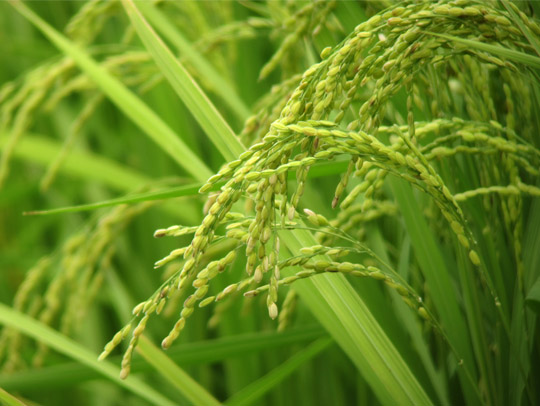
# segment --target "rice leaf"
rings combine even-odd
[[[132,194],[109,200],[93,203],[52,209],[27,211],[22,214],[26,215],[43,215],[69,213],[92,210],[124,204],[130,204],[148,201],[158,200],[191,196],[196,196],[203,183],[194,184],[169,188],[162,190],[142,193]],[[314,165],[309,172],[308,178],[314,178],[327,176],[342,173],[348,162],[340,161],[335,162],[322,162]],[[219,181],[210,191],[218,190],[224,183]],[[289,177],[292,181],[295,175],[295,170],[291,170]],[[74,155],[72,159],[75,163],[78,156]]]
[[[539,306],[540,295],[538,294],[540,279],[540,251],[536,248],[540,246],[540,199],[536,198],[532,202],[528,215],[528,221],[524,235],[524,261],[525,269],[524,282],[527,295],[524,301],[521,290],[515,289],[514,301],[515,307],[511,328],[511,339],[514,346],[517,350],[517,357],[515,353],[510,357],[509,374],[510,379],[509,392],[509,401],[513,404],[521,404],[525,394],[523,389],[525,388],[529,391],[527,383],[525,378],[530,372],[533,359],[532,354],[534,342],[530,338],[530,333],[536,329]],[[534,399],[528,391],[529,399]]]
[[[251,113],[236,91],[225,79],[185,37],[178,27],[174,26],[163,12],[150,2],[137,2],[136,6],[147,20],[168,40],[173,44],[180,53],[181,57],[186,59],[208,82],[212,84],[212,89],[228,106],[235,115],[243,122]]]
[[[188,196],[193,196],[198,194],[198,191],[202,184],[194,184],[183,186],[165,189],[167,190],[142,193],[128,195],[123,197],[108,200],[89,204],[74,206],[45,210],[27,211],[22,214],[24,215],[45,215],[77,212],[84,211],[93,210],[101,208],[114,206],[122,204],[131,204],[143,202]]]
[[[419,405],[432,404],[432,402],[386,334],[372,314],[367,306],[343,275],[339,274],[322,274],[314,277],[297,281],[295,287],[300,296],[316,317],[345,352],[361,373],[382,404],[402,404]],[[316,242],[312,234],[306,230],[296,230],[290,233],[280,232],[280,238],[291,252],[298,252],[302,247],[313,246]]]
[[[248,355],[273,351],[293,345],[303,345],[327,335],[321,327],[313,325],[299,328],[293,328],[287,331],[278,333],[274,331],[238,334],[225,337],[182,344],[167,351],[167,356],[176,363],[186,366],[210,364],[233,358],[242,358]],[[81,363],[68,362],[44,367],[38,369],[18,371],[9,375],[5,374],[0,376],[0,386],[12,391],[17,391],[26,389],[57,388],[67,387],[90,380],[100,378],[100,374],[93,369]],[[152,371],[152,367],[144,359],[136,358],[133,362],[132,367],[133,373]],[[117,364],[121,360],[116,356],[110,359],[111,364]]]
[[[526,37],[530,44],[534,49],[536,53],[540,56],[540,44],[539,42],[525,25],[520,17],[513,8],[511,4],[506,0],[500,0],[503,6],[510,15],[512,20],[518,27],[524,36]]]
[[[455,42],[483,51],[490,53],[515,62],[523,64],[536,69],[540,68],[540,58],[529,54],[504,47],[484,43],[479,41],[471,40],[450,35],[430,32],[426,32],[426,34],[437,36]]]
[[[329,347],[333,340],[329,338],[321,338],[300,351],[265,375],[235,394],[226,401],[224,405],[231,406],[241,406],[254,404],[269,391],[297,370],[301,366]]]
[[[136,350],[146,359],[164,379],[170,383],[187,399],[195,405],[220,406],[220,402],[218,401],[200,385],[176,364],[160,349],[156,348],[145,336],[141,336],[139,343]]]
[[[2,405],[9,406],[28,406],[23,402],[14,396],[4,390],[4,389],[0,388],[0,402]]]
[[[420,266],[432,293],[433,301],[441,320],[443,327],[447,333],[449,341],[463,360],[463,367],[458,372],[468,400],[480,401],[472,383],[469,379],[464,368],[468,369],[473,378],[476,374],[475,363],[471,346],[468,335],[468,329],[458,304],[448,269],[435,240],[423,217],[417,214],[421,212],[415,200],[410,186],[403,181],[392,178],[391,187],[405,221],[412,245]]]
[[[45,344],[51,348],[68,357],[88,366],[118,385],[128,390],[149,402],[158,406],[174,406],[176,403],[167,398],[136,377],[131,376],[124,380],[119,379],[120,369],[109,362],[105,361],[101,362],[97,361],[97,354],[93,353],[62,334],[38,321],[3,304],[0,304],[0,323],[8,327],[13,328],[34,339]]]
[[[188,108],[207,135],[218,149],[226,160],[235,160],[245,149],[230,127],[203,91],[183,66],[174,56],[168,48],[141,14],[132,0],[123,0],[122,2],[140,38],[167,80]]]

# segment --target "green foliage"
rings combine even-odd
[[[27,3],[17,0],[0,5],[0,21],[14,40],[1,44],[3,54],[12,55],[0,71],[0,197],[1,299],[13,306],[0,305],[0,388],[0,399],[7,404],[79,404],[230,404],[451,404],[520,405],[537,403],[538,306],[540,271],[540,124],[535,113],[540,106],[540,24],[528,2],[457,0],[401,2],[279,1],[257,2],[148,2],[91,0],[79,3]]]

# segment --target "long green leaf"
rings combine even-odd
[[[155,369],[161,376],[175,387],[187,399],[196,405],[215,406],[219,406],[220,402],[218,401],[200,385],[176,364],[161,350],[157,348],[143,335],[138,342],[137,350]]]
[[[132,194],[118,198],[103,201],[94,203],[46,210],[27,211],[22,214],[27,215],[43,215],[76,212],[91,210],[123,204],[128,204],[172,198],[197,195],[202,184],[194,184],[190,185],[168,188],[164,190],[144,193]]]
[[[449,35],[430,32],[426,32],[427,34],[436,36],[474,48],[483,51],[520,63],[524,64],[533,68],[540,68],[540,58],[526,53],[503,47],[484,43],[479,41],[471,40]]]
[[[290,375],[302,365],[314,357],[327,348],[332,344],[333,340],[329,338],[321,338],[296,354],[286,361],[271,371],[228,399],[225,404],[229,406],[243,406],[252,405],[270,390]]]
[[[540,278],[537,279],[537,280],[529,291],[525,300],[527,305],[538,315],[540,315]]]
[[[0,389],[0,404],[4,405],[5,406],[27,406],[26,404],[1,388]]]
[[[196,342],[185,343],[174,347],[167,351],[167,356],[175,362],[185,366],[215,363],[228,359],[244,357],[250,354],[255,354],[265,351],[273,351],[296,344],[304,344],[326,335],[325,331],[319,326],[303,326],[284,332],[278,333],[274,331],[241,334]],[[37,369],[19,371],[9,375],[0,375],[0,386],[14,391],[26,389],[48,389],[68,386],[100,377],[99,373],[84,364],[71,362],[62,364],[49,366]],[[132,373],[147,372],[151,370],[151,366],[144,360],[138,357],[132,360]],[[110,359],[111,364],[117,364],[121,361],[121,357],[115,356]]]
[[[120,192],[130,192],[143,186],[152,184],[152,179],[132,169],[119,164],[104,157],[96,155],[90,152],[74,150],[65,159],[59,169],[60,173],[73,177],[100,183]],[[55,160],[62,147],[60,143],[42,136],[29,134],[24,136],[18,143],[14,153],[14,157],[33,163],[46,166]],[[153,191],[149,193],[151,197],[138,199],[137,197],[146,193],[128,195],[122,198],[82,206],[81,210],[78,206],[50,211],[56,213],[71,212],[96,209],[104,207],[108,207],[124,203],[137,203],[143,201],[172,197],[178,197],[174,192],[176,187],[165,191],[154,192],[164,196],[152,198]],[[163,210],[173,214],[182,222],[192,218],[194,213],[198,213],[199,209],[194,202],[185,201],[182,207],[174,204],[166,204],[158,206]],[[0,151],[5,143],[5,140],[0,139]],[[47,211],[31,214],[47,214]],[[177,195],[183,195],[179,191]],[[196,190],[191,194],[196,194]]]
[[[506,0],[501,0],[503,7],[507,10],[510,15],[513,22],[517,25],[524,36],[526,37],[530,44],[534,49],[536,53],[540,56],[540,44],[528,27],[526,27],[521,18],[516,12],[513,8],[511,4]]]
[[[538,248],[540,244],[540,199],[536,198],[532,201],[527,218],[528,218],[524,235],[524,253],[523,257],[525,268],[524,283],[527,294],[524,302],[521,296],[521,292],[517,288],[514,300],[516,305],[512,319],[512,341],[518,346],[518,358],[510,357],[509,374],[511,378],[509,393],[510,404],[522,404],[523,395],[526,384],[522,370],[527,376],[535,359],[531,354],[534,349],[534,340],[530,340],[531,334],[536,328],[540,306],[540,252]]]
[[[205,132],[219,150],[226,160],[235,160],[245,149],[230,127],[195,81],[182,65],[174,56],[165,44],[141,14],[132,0],[121,0],[140,38],[167,80],[186,105]]]
[[[476,371],[472,349],[468,336],[468,329],[460,309],[450,276],[440,250],[432,233],[423,217],[418,215],[420,211],[409,184],[399,179],[389,179],[392,190],[404,219],[407,231],[411,239],[412,245],[420,266],[432,293],[433,301],[448,336],[450,342],[464,362],[464,366],[469,369],[472,376],[476,376]],[[469,401],[480,402],[473,387],[462,368],[459,376],[465,392]]]
[[[399,294],[393,290],[388,290],[392,300],[392,305],[398,319],[402,321],[403,327],[409,335],[411,344],[416,351],[421,362],[420,368],[424,369],[438,397],[435,401],[439,404],[450,404],[446,386],[442,375],[438,372],[434,361],[431,356],[430,349],[425,337],[422,333],[423,326],[417,322],[417,313],[407,306],[403,301]],[[388,264],[392,263],[389,253],[388,247],[381,232],[378,228],[372,228],[369,233],[367,242],[370,247],[383,262]],[[402,245],[399,262],[396,268],[399,274],[406,280],[408,279],[407,275],[410,264],[409,258],[410,244],[409,238],[405,236],[405,240]]]
[[[150,2],[138,2],[137,7],[148,21],[167,39],[177,48],[183,58],[184,58],[205,78],[207,82],[212,84],[212,89],[230,108],[242,122],[249,116],[250,112],[246,105],[239,96],[237,92],[207,60],[189,42],[182,34],[179,29],[172,24],[162,11]]]
[[[139,98],[117,79],[109,73],[80,48],[48,24],[19,0],[10,0],[10,4],[34,25],[59,49],[65,54],[71,57],[81,70],[85,72],[114,104],[182,167],[196,179],[202,181],[207,179],[213,174],[199,157],[192,152],[177,134],[152,110]]]
[[[15,329],[26,335],[79,362],[86,365],[112,381],[146,400],[151,403],[160,406],[172,406],[176,404],[159,393],[142,381],[135,377],[131,376],[124,380],[119,379],[120,369],[107,361],[97,362],[97,354],[91,352],[67,337],[44,324],[3,304],[0,304],[0,323],[4,325]]]
[[[306,305],[358,368],[382,404],[417,405],[433,404],[406,363],[363,301],[342,274],[323,274],[295,282],[295,288]],[[316,245],[316,241],[311,233],[306,230],[294,230],[294,232],[280,232],[280,238],[292,253],[297,253],[303,247]],[[286,276],[293,272],[289,269],[283,271]]]
[[[121,204],[130,204],[156,200],[190,196],[196,196],[203,183],[194,184],[169,188],[162,190],[144,193],[132,194],[109,200],[94,203],[44,210],[36,210],[24,212],[25,215],[43,215],[67,213],[85,211],[114,206]],[[349,162],[341,161],[334,162],[325,162],[313,165],[308,175],[309,179],[325,176],[342,173],[346,168]],[[223,184],[223,182],[219,182],[209,191],[218,190]],[[295,168],[289,172],[289,179],[294,179],[295,175]],[[74,155],[73,159],[77,158]]]

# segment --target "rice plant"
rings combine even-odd
[[[384,405],[529,405],[538,404],[539,357],[537,316],[540,308],[540,124],[535,113],[540,107],[540,8],[534,1],[279,1],[138,2],[133,0],[29,3],[15,0],[0,4],[0,22],[9,41],[1,41],[5,63],[0,72],[0,158],[2,273],[0,316],[0,398],[4,404],[313,405],[379,404]]]

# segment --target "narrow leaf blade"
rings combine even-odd
[[[245,149],[243,145],[206,95],[187,71],[175,57],[157,34],[140,13],[132,0],[123,0],[122,2],[140,38],[167,80],[182,100],[225,159],[229,161],[237,158]]]
[[[254,404],[264,395],[270,390],[294,372],[299,367],[329,347],[333,340],[329,338],[321,338],[296,354],[280,365],[239,392],[235,394],[224,403],[228,406],[241,406]]]
[[[51,348],[95,370],[112,381],[148,401],[153,404],[160,406],[173,406],[176,404],[165,397],[137,378],[132,376],[123,381],[119,377],[120,369],[106,361],[99,362],[96,355],[62,334],[54,330],[48,326],[24,314],[12,309],[4,304],[0,304],[0,324],[13,328],[34,339],[45,344]]]
[[[183,370],[170,359],[163,351],[155,347],[145,336],[141,336],[136,350],[154,367],[157,372],[177,389],[184,396],[191,402],[196,405],[219,406],[220,402],[218,401],[200,385]]]
[[[149,2],[138,2],[137,6],[141,12],[156,29],[175,46],[184,58],[188,60],[196,70],[212,84],[212,88],[217,95],[223,100],[241,121],[246,120],[250,113],[248,108],[239,96],[237,92],[227,81],[189,42],[182,34],[156,6]]]
[[[436,36],[474,48],[483,51],[488,52],[494,55],[500,56],[515,62],[521,63],[536,69],[540,68],[540,58],[526,53],[503,47],[484,43],[479,41],[471,40],[449,35],[430,32],[425,33]]]

